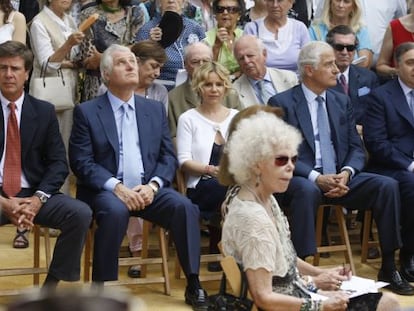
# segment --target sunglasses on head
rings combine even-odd
[[[356,45],[348,45],[338,44],[334,44],[332,45],[335,50],[339,51],[343,51],[344,47],[348,52],[351,52],[355,50],[356,49]]]
[[[275,158],[275,165],[280,167],[283,166],[287,165],[287,164],[289,160],[294,164],[297,162],[297,156],[290,157],[286,156],[279,156]]]
[[[217,6],[216,8],[216,12],[219,13],[224,13],[226,11],[231,14],[238,13],[240,12],[240,8],[237,6]]]

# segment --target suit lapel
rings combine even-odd
[[[338,148],[339,136],[339,131],[341,130],[339,126],[340,124],[340,113],[337,113],[343,110],[342,108],[337,106],[340,104],[340,100],[335,98],[335,95],[331,92],[326,91],[326,105],[328,116],[329,123],[331,132],[331,136],[332,142],[334,146],[335,152],[340,149]],[[337,156],[338,159],[338,153],[336,156]]]
[[[100,119],[103,130],[109,141],[112,147],[115,151],[116,163],[119,163],[119,144],[116,124],[113,111],[108,98],[106,94],[101,96],[103,100],[98,102],[98,118]]]
[[[409,107],[409,105],[403,91],[400,86],[398,82],[397,81],[399,80],[395,80],[394,83],[394,87],[388,91],[389,98],[388,100],[394,104],[396,111],[414,127],[414,117]]]
[[[198,103],[199,101],[196,96],[195,90],[194,92],[191,87],[191,83],[189,79],[187,79],[185,83],[185,90],[184,95],[185,93],[185,99],[189,106],[193,107],[194,105],[194,103]]]
[[[250,83],[247,77],[248,76],[243,75],[243,76],[239,78],[242,79],[239,84],[240,88],[239,93],[241,98],[243,98],[242,102],[246,102],[251,103],[250,105],[258,104],[258,100],[257,100],[255,92]]]
[[[275,71],[268,69],[269,74],[272,82],[273,86],[277,93],[281,92],[280,88],[279,90],[278,87],[278,86],[285,85],[287,84],[286,76],[285,78],[283,75],[280,75]]]
[[[20,123],[20,135],[22,154],[22,160],[23,162],[28,151],[32,146],[32,142],[36,134],[37,124],[41,121],[37,120],[39,117],[36,111],[33,107],[33,103],[32,103],[27,95],[25,95],[23,103],[22,108]]]
[[[353,98],[358,97],[358,93],[360,76],[359,74],[351,64],[349,71],[348,82],[348,86],[349,94],[350,98]]]
[[[307,103],[307,101],[300,85],[293,89],[293,97],[297,119],[305,139],[313,151],[315,153],[315,141],[312,123],[309,109]]]
[[[5,147],[4,145],[5,139],[5,134],[4,119],[3,110],[1,106],[0,109],[0,160],[3,154],[3,151]]]

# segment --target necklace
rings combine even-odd
[[[274,207],[273,203],[270,199],[270,208],[268,208],[263,200],[261,200],[255,191],[247,185],[243,185],[244,188],[253,195],[253,197],[257,203],[258,203],[263,207],[267,214],[270,218],[276,227],[278,227],[276,223],[276,219],[275,214],[273,209]]]
[[[103,3],[101,3],[101,7],[103,11],[110,13],[114,13],[118,12],[122,10],[122,7],[121,6],[115,7],[111,7]]]
[[[273,214],[272,208],[269,209],[263,200],[260,199],[260,198],[254,190],[247,185],[243,185],[243,186],[248,192],[252,194],[257,203],[258,203],[263,206],[263,207],[267,213],[274,223],[275,223],[274,212]]]

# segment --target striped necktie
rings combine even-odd
[[[16,115],[15,111],[16,107],[15,103],[9,103],[8,108],[9,106],[10,111],[7,124],[7,135],[5,157],[3,177],[3,191],[10,197],[15,196],[21,189],[21,146],[19,129]]]

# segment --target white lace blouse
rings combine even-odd
[[[228,206],[228,211],[224,219],[222,234],[222,244],[225,255],[230,255],[234,257],[238,263],[242,263],[244,270],[250,269],[255,270],[263,268],[270,272],[275,276],[284,277],[291,267],[292,249],[290,239],[290,233],[288,223],[276,200],[272,196],[273,211],[275,223],[269,216],[263,206],[255,202],[240,200],[236,195]]]

